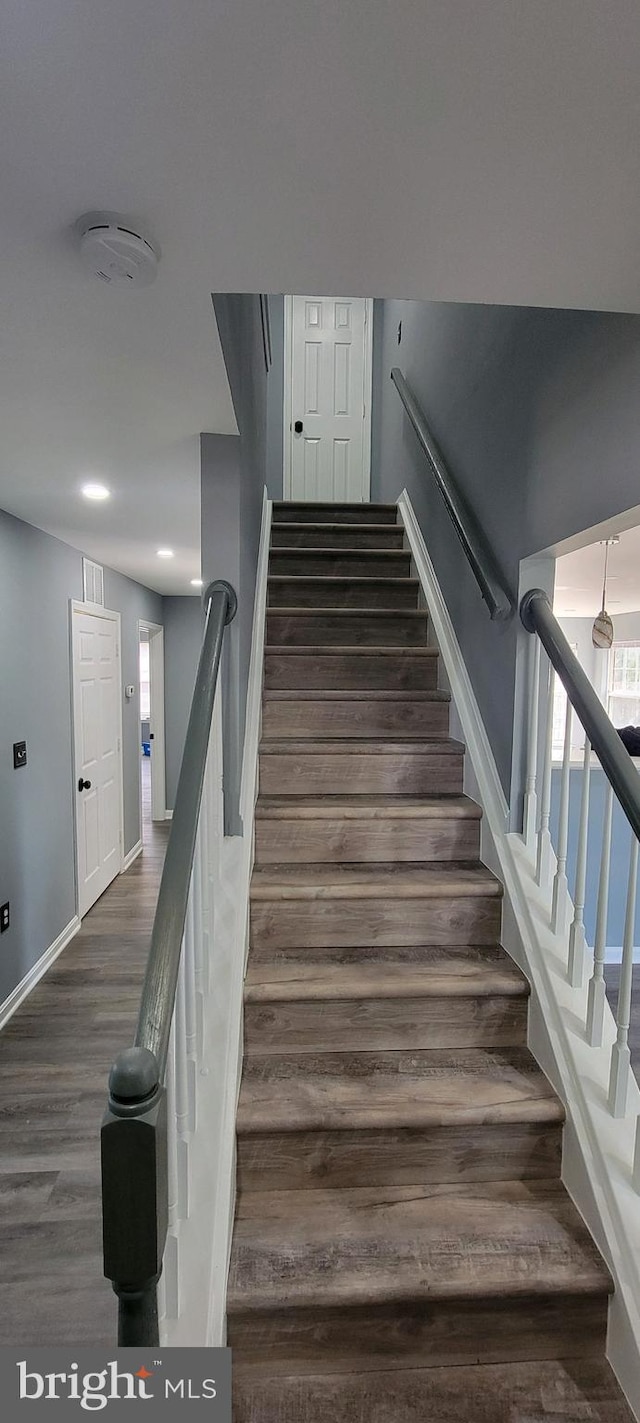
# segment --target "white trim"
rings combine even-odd
[[[265,486],[263,496],[262,518],[254,600],[254,611],[247,693],[244,741],[240,796],[240,814],[244,825],[252,819],[257,789],[258,751],[261,729],[262,694],[264,670],[264,651],[270,539],[273,506]]]
[[[171,821],[173,818],[173,809],[165,809],[164,816],[165,821]]]
[[[119,802],[119,825],[120,869],[115,873],[121,873],[124,860],[124,756],[122,698],[123,694],[122,671],[122,640],[121,615],[118,611],[110,610],[95,604],[87,604],[77,599],[69,599],[70,674],[73,794],[74,866],[76,897],[76,913],[80,915],[80,893],[78,865],[77,799],[75,791],[77,767],[76,762],[74,623],[74,613],[86,614],[112,621],[116,624],[116,658],[119,693],[117,701],[118,714]],[[84,912],[88,913],[91,905]]]
[[[506,802],[475,695],[464,666],[461,650],[406,489],[398,503],[429,611],[431,624],[450,683],[461,735],[466,745],[465,786],[483,806],[482,859],[500,878],[504,887],[502,944],[528,976],[531,986],[528,1039],[530,1048],[567,1106],[562,1178],[605,1257],[616,1285],[610,1308],[607,1355],[637,1415],[640,1411],[640,1199],[631,1181],[637,1119],[640,1114],[640,1087],[632,1078],[626,1118],[613,1119],[607,1109],[610,1050],[616,1035],[614,1017],[606,1004],[603,1048],[590,1049],[585,1036],[587,986],[573,988],[567,981],[568,935],[554,935],[549,925],[549,894],[535,884],[535,868],[519,834],[507,832]]]
[[[79,931],[82,923],[76,914],[53,942],[45,951],[0,1006],[0,1031],[4,1028],[12,1016],[25,1000],[53,963]]]
[[[121,873],[126,872],[141,853],[143,849],[143,841],[140,839],[125,856],[123,861]]]
[[[240,798],[244,837],[224,839],[222,847],[221,879],[227,905],[233,906],[231,953],[228,975],[227,1004],[227,1039],[224,1062],[224,1079],[220,1084],[222,1107],[217,1169],[217,1187],[213,1206],[214,1228],[207,1344],[217,1346],[226,1341],[226,1294],[235,1207],[236,1183],[235,1130],[243,1057],[243,986],[249,942],[249,891],[254,858],[254,814],[258,785],[268,568],[272,512],[272,505],[265,487],[256,581]]]
[[[363,385],[364,430],[362,474],[362,500],[367,503],[370,499],[371,479],[372,411],[373,329],[373,298],[365,298]],[[291,466],[293,339],[293,295],[284,296],[284,390],[283,413],[283,500],[291,499]]]
[[[166,817],[166,778],[164,632],[163,626],[141,618],[138,622],[138,643],[141,631],[147,631],[149,635],[150,703],[150,730],[153,734],[153,744],[151,750],[151,813],[153,822],[162,822]],[[138,722],[141,723],[140,712],[139,661],[138,659],[137,676],[138,698]],[[140,824],[142,829],[142,795],[140,786]]]

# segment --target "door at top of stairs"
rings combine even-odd
[[[295,500],[333,501],[366,501],[370,494],[372,301],[362,298],[294,296],[285,299],[285,433],[284,492]]]

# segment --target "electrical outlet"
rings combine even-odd
[[[10,905],[8,901],[4,905],[0,906],[0,933],[3,933],[10,928]]]

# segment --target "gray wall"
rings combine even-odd
[[[11,927],[0,939],[0,1004],[68,924],[76,912],[69,612],[69,599],[82,599],[82,555],[78,551],[0,510],[0,812],[0,902],[11,901]],[[122,683],[138,683],[137,618],[162,622],[162,601],[157,594],[105,568],[105,604],[122,615]],[[139,840],[139,711],[137,699],[127,704],[123,698],[123,720],[125,783],[125,852]],[[28,742],[28,762],[25,769],[13,771],[12,743],[23,738]]]
[[[201,601],[197,596],[164,596],[163,603],[165,683],[166,805],[173,810],[188,721],[203,630],[203,615]]]
[[[205,584],[218,577],[229,579],[238,594],[238,612],[226,641],[224,686],[225,788],[225,815],[228,834],[240,831],[239,796],[257,562],[264,485],[273,498],[281,494],[282,476],[276,467],[282,450],[282,431],[276,419],[278,407],[282,418],[282,363],[279,352],[283,329],[278,318],[277,298],[271,301],[274,362],[268,375],[265,364],[258,295],[214,295],[213,300],[239,431],[238,436],[202,435],[201,440],[201,527],[203,576]]]
[[[640,317],[597,313],[485,307],[461,304],[384,301],[375,304],[372,499],[394,500],[407,485],[447,601],[488,730],[505,792],[510,792],[516,653],[520,635],[517,619],[504,626],[492,624],[389,377],[391,366],[399,365],[423,407],[434,434],[468,502],[482,524],[511,586],[517,591],[520,560],[638,504],[640,496]]]

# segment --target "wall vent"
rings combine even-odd
[[[104,606],[104,574],[103,567],[83,556],[83,596],[85,602]]]

